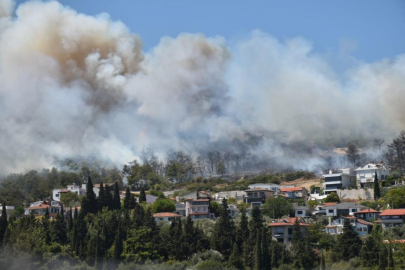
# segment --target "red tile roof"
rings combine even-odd
[[[356,212],[355,213],[355,214],[364,213],[381,213],[378,211],[370,208],[368,209],[364,209],[360,211]]]
[[[326,228],[334,228],[338,226],[335,225],[327,225]]]
[[[405,215],[405,209],[388,209],[384,211],[379,215],[382,216],[386,216],[401,215]]]
[[[361,219],[357,219],[357,222],[364,225],[372,226],[373,224],[370,222],[365,221]]]
[[[29,210],[38,209],[45,209],[49,207],[49,205],[45,204],[40,204],[42,205],[32,206],[28,208]]]
[[[269,223],[268,226],[294,226],[294,223],[277,222],[276,222],[274,223]],[[301,226],[308,226],[311,224],[303,223],[298,224]]]
[[[185,200],[199,201],[209,201],[209,199],[193,199],[189,198]]]
[[[61,190],[57,193],[69,193],[70,191],[66,189],[65,190]]]
[[[336,202],[333,202],[329,203],[324,203],[319,206],[330,206],[335,205],[338,203]]]
[[[179,217],[180,215],[173,213],[167,212],[163,212],[161,213],[157,213],[152,216],[156,217]]]
[[[280,192],[291,192],[298,191],[302,191],[303,188],[301,187],[295,187],[291,188],[280,188]]]

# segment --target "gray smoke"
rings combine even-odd
[[[10,172],[52,165],[55,158],[95,156],[117,164],[122,164],[138,157],[142,148],[151,146],[162,155],[169,149],[182,150],[193,153],[212,145],[227,145],[235,141],[246,142],[254,138],[261,138],[256,151],[272,155],[283,156],[285,145],[306,141],[316,144],[341,141],[352,137],[377,138],[391,138],[405,127],[405,55],[372,63],[355,62],[342,74],[336,72],[326,56],[313,52],[310,42],[302,38],[280,41],[265,33],[256,31],[230,48],[225,39],[220,37],[208,38],[201,34],[180,34],[177,38],[163,37],[158,45],[148,54],[142,52],[142,39],[120,22],[114,22],[105,14],[94,17],[81,14],[56,2],[27,2],[17,7],[16,18],[12,17],[14,4],[9,0],[0,0],[0,172]]]

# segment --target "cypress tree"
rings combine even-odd
[[[229,258],[228,263],[231,267],[233,267],[237,269],[244,269],[242,260],[240,254],[239,247],[238,249],[238,244],[235,242],[233,246],[232,252]]]
[[[98,205],[98,210],[101,211],[105,206],[106,208],[106,205],[105,192],[104,187],[102,180],[100,183],[100,187],[98,199],[97,201]]]
[[[381,196],[381,194],[379,182],[377,174],[377,172],[375,172],[374,183],[374,199],[377,201]]]
[[[255,257],[254,269],[257,270],[262,270],[263,268],[262,255],[261,242],[259,233],[257,233],[256,236],[256,240],[255,249],[254,253]]]
[[[121,209],[121,201],[120,197],[119,190],[118,182],[115,182],[114,187],[113,205],[113,209],[117,210]]]
[[[130,194],[129,200],[128,209],[134,209],[137,203],[136,202],[135,196],[132,194]]]
[[[384,246],[382,246],[381,250],[378,257],[379,261],[378,269],[380,270],[384,270],[387,269],[388,265],[388,252],[386,247]]]
[[[130,191],[128,186],[126,189],[124,200],[124,204],[123,202],[124,209],[129,209],[129,206],[130,194],[131,196]]]
[[[135,228],[138,228],[144,225],[144,221],[145,213],[143,207],[138,204],[137,203],[133,213],[133,221]]]
[[[216,221],[212,238],[215,250],[219,251],[226,259],[231,255],[232,249],[234,241],[234,226],[233,222],[229,216],[229,212],[227,203],[226,199],[223,199],[222,204],[220,211],[220,218]]]
[[[57,214],[55,222],[53,222],[53,240],[58,243],[62,245],[63,245],[67,243],[67,225],[64,216],[63,206],[61,206],[61,212]]]
[[[291,241],[292,246],[291,250],[293,254],[294,258],[293,266],[298,269],[304,267],[304,263],[305,257],[304,259],[305,247],[305,241],[301,231],[300,226],[299,220],[298,217],[295,221],[293,228],[293,233]]]
[[[71,232],[73,228],[73,218],[72,213],[72,209],[70,206],[69,214],[68,227],[68,231]]]
[[[141,187],[139,199],[139,203],[146,202],[146,195],[144,187]]]
[[[261,239],[261,243],[262,257],[261,262],[262,260],[262,268],[264,269],[268,269],[271,267],[271,263],[269,253],[268,241],[266,232],[266,228],[263,228],[262,230]]]
[[[44,228],[45,234],[45,240],[46,244],[50,244],[51,240],[50,223],[50,217],[48,208],[46,208],[44,218],[43,216],[42,223]]]
[[[86,241],[87,231],[87,226],[86,222],[84,218],[85,214],[81,211],[79,215],[78,213],[77,219],[75,219],[73,231],[73,235],[74,241],[73,239],[74,244],[73,248],[75,252],[76,255],[82,258],[84,258],[86,254],[85,255],[84,249]],[[76,212],[75,210],[75,214],[76,216]]]
[[[395,265],[394,266],[394,261],[393,256],[391,242],[388,247],[388,269],[394,269]]]
[[[321,264],[321,270],[326,270],[326,266],[324,254],[322,251]]]
[[[354,257],[358,256],[362,246],[362,242],[360,238],[356,232],[354,231],[349,219],[345,219],[344,222],[343,232],[340,236],[339,234],[338,243],[340,251],[340,259],[346,260],[346,261]]]
[[[5,237],[6,232],[8,224],[6,208],[6,204],[7,203],[3,202],[2,210],[2,214],[0,220],[0,246],[3,241]]]
[[[113,199],[109,185],[105,185],[104,190],[105,203],[104,207],[106,207],[110,210],[113,210]]]
[[[363,262],[363,266],[366,267],[373,267],[378,264],[378,261],[380,252],[379,247],[379,243],[376,243],[375,239],[372,235],[368,235],[362,248],[360,254],[360,256]]]
[[[92,181],[90,176],[89,175],[88,180],[86,186],[86,196],[83,198],[82,203],[81,213],[82,213],[85,215],[89,213],[96,213],[98,209],[97,201],[96,196],[93,190],[93,186]]]

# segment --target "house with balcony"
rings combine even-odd
[[[306,236],[308,228],[311,225],[308,223],[306,223],[305,219],[304,219],[300,217],[295,218],[281,219],[275,222],[267,224],[271,229],[272,238],[281,243],[288,244],[290,243],[293,233],[294,223],[295,225],[296,220],[298,220],[300,227],[300,229],[303,235]]]
[[[379,215],[381,220],[382,228],[384,229],[392,227],[401,226],[403,226],[405,219],[405,209],[388,209],[384,211]]]
[[[153,215],[157,224],[158,224],[163,221],[170,222],[170,223],[175,219],[181,218],[182,217],[178,214],[168,212],[164,212],[162,213],[157,213]]]
[[[360,211],[354,213],[354,216],[360,219],[368,221],[374,221],[379,219],[380,212],[376,210],[370,208],[368,209],[364,209]]]
[[[280,188],[279,193],[279,194],[287,199],[304,199],[304,201],[307,197],[307,191],[305,188],[301,187],[291,187],[289,188]]]
[[[176,213],[182,216],[186,216],[186,208],[185,203],[176,203],[175,207],[176,207],[175,213]]]
[[[323,208],[325,211],[325,215],[328,216],[332,217],[343,216],[349,216],[349,215],[353,216],[354,214],[355,213],[365,209],[369,208],[365,206],[360,204],[352,203],[337,203],[337,204],[325,206]]]
[[[265,202],[267,198],[275,196],[274,195],[274,191],[266,188],[255,188],[246,190],[245,191],[246,194],[244,198],[244,202],[247,203],[251,204],[251,207],[257,206],[260,207]]]
[[[60,201],[62,194],[67,194],[65,193],[73,192],[80,196],[85,196],[86,194],[86,185],[85,183],[81,185],[81,186],[74,183],[72,185],[68,185],[65,189],[54,189],[52,193],[53,193],[52,199],[56,201]],[[100,184],[94,184],[93,187],[93,191],[97,197],[99,196]],[[107,183],[102,186],[109,186],[110,188],[110,192],[114,192],[112,188],[114,184],[111,183]]]
[[[372,232],[373,227],[373,223],[360,219],[354,216],[348,216],[344,217],[340,217],[334,220],[330,224],[325,227],[325,232],[332,235],[335,235],[343,233],[344,223],[344,222],[347,218],[350,222],[352,226],[354,231],[360,235],[358,236],[363,236],[367,235]]]
[[[332,173],[332,171],[329,171],[329,174],[326,174],[322,176],[324,179],[323,188],[324,186],[324,194],[328,194],[332,192],[337,192],[337,190],[346,187],[355,187],[356,185],[356,177],[355,173],[352,168],[348,168],[346,169],[341,169],[340,168],[339,173]]]
[[[356,174],[357,187],[360,188],[369,187],[373,187],[373,186],[375,175],[376,172],[379,180],[386,180],[390,173],[390,170],[383,164],[382,163],[378,164],[374,164],[370,163],[363,167],[360,167],[355,170]]]
[[[313,215],[326,215],[326,211],[325,207],[328,206],[336,205],[337,203],[338,202],[334,202],[330,203],[326,203],[320,204],[314,207],[314,210],[312,212]]]
[[[48,200],[31,203],[29,207],[25,209],[25,215],[30,215],[32,214],[37,217],[37,216],[41,216],[45,215],[46,211],[47,208],[48,210],[49,216],[52,218],[56,217],[56,215],[60,212],[63,205],[61,202],[52,200]]]
[[[246,195],[246,191],[236,190],[234,191],[224,191],[216,193],[215,193],[213,197],[215,201],[220,202],[224,199],[235,198],[239,203],[239,201],[243,202],[244,196]]]
[[[249,190],[250,189],[259,188],[263,188],[274,191],[274,195],[277,195],[280,188],[281,187],[277,184],[271,183],[254,183],[256,184],[252,184],[248,185]]]
[[[205,218],[214,218],[213,214],[210,213],[210,199],[187,199],[185,203],[185,206],[186,216],[190,215],[193,220],[195,220]]]
[[[208,192],[204,191],[193,191],[182,195],[176,196],[176,200],[177,202],[182,201],[189,199],[210,199],[211,197],[211,196]]]

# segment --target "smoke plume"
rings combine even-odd
[[[13,18],[14,4],[9,0],[0,0],[0,172],[11,172],[29,168],[52,165],[54,158],[95,156],[117,164],[122,164],[138,157],[141,149],[152,145],[157,152],[164,153],[170,148],[193,153],[213,145],[225,148],[236,140],[243,143],[259,137],[255,150],[272,155],[284,155],[283,146],[305,141],[317,144],[330,144],[353,137],[374,138],[391,138],[405,127],[405,55],[370,63],[355,62],[342,73],[336,72],[328,57],[314,52],[310,42],[302,38],[280,41],[268,34],[258,31],[230,46],[223,37],[208,38],[201,34],[180,34],[177,38],[163,37],[160,42],[149,54],[142,51],[142,40],[122,23],[113,21],[105,14],[94,17],[81,14],[56,2],[27,2],[18,6]]]

